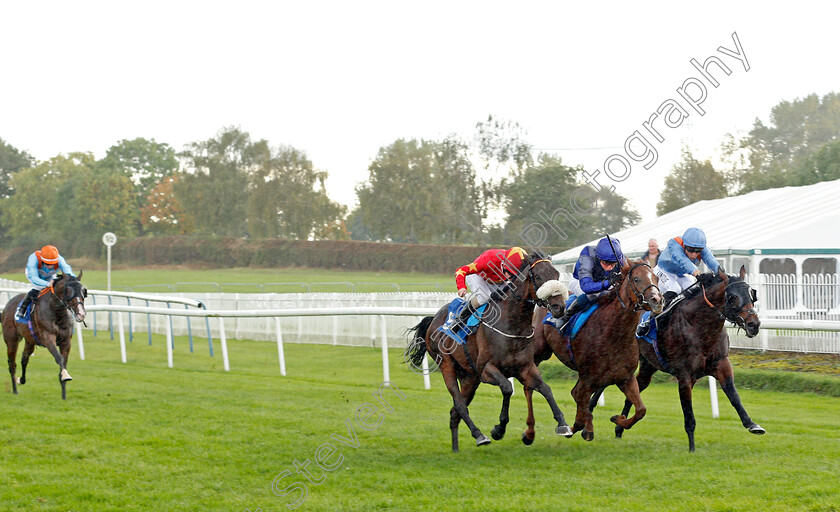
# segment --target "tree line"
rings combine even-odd
[[[317,169],[303,150],[255,139],[238,127],[225,127],[208,140],[189,143],[179,152],[167,144],[141,138],[118,141],[99,161],[87,151],[60,155],[41,162],[0,139],[0,234],[3,247],[38,246],[48,241],[96,255],[102,233],[112,231],[123,239],[139,236],[185,235],[302,240],[362,240],[426,244],[487,245],[521,245],[523,230],[573,203],[575,191],[588,186],[581,179],[583,168],[565,165],[557,155],[534,152],[519,124],[490,117],[478,123],[470,140],[453,135],[441,140],[400,139],[380,148],[369,166],[367,179],[356,187],[357,204],[351,211],[328,197],[325,186],[328,171]],[[814,94],[772,107],[769,126],[757,120],[747,137],[727,136],[722,148],[723,168],[715,169],[709,160],[699,161],[687,150],[668,176],[656,211],[660,215],[703,199],[713,199],[777,186],[802,185],[840,178],[840,95],[832,92],[820,98]],[[613,232],[639,222],[639,215],[622,195],[591,190],[590,205],[550,241],[552,246],[567,247],[592,239],[594,233]]]

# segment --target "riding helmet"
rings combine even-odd
[[[56,247],[51,245],[47,245],[42,248],[40,252],[40,258],[42,262],[48,264],[53,265],[58,263],[59,259],[59,253]]]
[[[686,230],[682,238],[683,244],[686,247],[695,247],[701,249],[705,248],[706,244],[706,235],[700,228],[692,227]]]
[[[607,262],[617,262],[618,260],[617,255],[622,255],[620,243],[618,239],[612,239],[612,245],[611,247],[610,242],[606,237],[599,240],[599,241],[596,247],[596,256],[599,260]]]

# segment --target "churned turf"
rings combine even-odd
[[[696,389],[697,451],[689,454],[675,383],[656,383],[643,394],[649,415],[620,439],[615,439],[609,418],[623,403],[617,388],[607,388],[606,407],[595,410],[595,441],[558,438],[545,400],[536,396],[537,439],[531,447],[519,442],[526,410],[518,384],[511,408],[512,419],[506,439],[478,449],[461,425],[461,453],[450,452],[448,417],[451,400],[438,373],[432,375],[432,390],[423,390],[422,378],[406,369],[397,350],[390,351],[390,377],[401,393],[384,388],[381,401],[374,397],[382,382],[380,349],[286,344],[288,376],[281,377],[274,343],[229,340],[231,372],[223,372],[220,348],[212,359],[199,343],[191,355],[185,339],[176,338],[174,368],[167,368],[163,338],[128,344],[128,364],[120,363],[118,343],[102,335],[85,337],[86,361],[79,361],[75,347],[68,367],[75,379],[68,384],[68,400],[61,401],[56,366],[44,348],[37,349],[19,396],[4,392],[0,398],[0,511],[281,511],[298,501],[298,510],[321,511],[510,511],[672,510],[677,511],[803,510],[828,512],[840,510],[840,400],[834,397],[739,389],[748,411],[768,432],[763,437],[748,434],[721,393],[721,418],[711,419],[707,387]],[[496,422],[500,401],[499,389],[483,384],[470,410],[486,434]],[[553,378],[549,381],[568,420],[572,422],[571,380]],[[311,482],[296,471],[308,461]]]

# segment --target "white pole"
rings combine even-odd
[[[107,291],[111,291],[111,246],[107,244]]]
[[[119,338],[121,355],[121,359],[122,363],[127,363],[125,339],[123,319],[123,316],[121,312],[116,312],[117,316],[119,333]]]
[[[281,324],[280,317],[275,317],[276,328],[277,338],[277,343],[279,362],[281,375],[286,377],[286,367],[285,360],[283,343],[281,329]]]
[[[709,376],[709,384],[711,404],[712,416],[714,418],[719,418],[719,408],[716,381],[713,377]]]
[[[223,364],[225,372],[230,370],[228,354],[226,339],[226,335],[224,325],[224,319],[221,317],[219,317],[220,333],[220,341],[222,349]]]
[[[425,354],[422,363],[424,386],[426,390],[430,390],[430,381],[428,361],[428,354]]]
[[[76,326],[77,338],[78,342],[79,356],[80,360],[85,360],[85,356],[81,323],[76,322]]]
[[[390,382],[389,368],[387,339],[385,315],[380,315],[379,319],[381,326],[381,343],[382,349],[383,371],[383,382]]]
[[[168,368],[174,368],[172,343],[173,343],[171,322],[165,322],[166,326],[166,338],[167,358]]]
[[[515,389],[514,382],[514,378],[512,377],[508,378],[508,379],[511,385],[512,391],[511,396],[513,396]]]
[[[605,403],[604,392],[602,392],[598,400],[598,406],[602,406],[601,407],[605,406]]]

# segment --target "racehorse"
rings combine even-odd
[[[17,394],[17,383],[26,384],[26,370],[29,359],[37,344],[47,348],[60,368],[59,377],[62,394],[62,399],[66,399],[66,382],[72,379],[66,368],[73,332],[73,318],[77,322],[82,322],[85,317],[84,299],[87,295],[87,290],[81,283],[82,271],[78,277],[63,274],[58,276],[49,287],[43,290],[33,305],[29,324],[17,323],[14,318],[16,309],[25,294],[14,296],[6,305],[1,314],[3,336],[7,347],[9,371],[11,376],[13,393]],[[21,360],[21,375],[19,381],[16,377],[16,354],[21,337],[26,341]]]
[[[450,424],[453,452],[458,452],[458,426],[462,419],[480,447],[491,442],[474,423],[469,414],[468,407],[480,383],[485,382],[499,386],[504,396],[498,424],[493,427],[491,434],[496,441],[504,436],[509,417],[509,404],[513,389],[507,377],[516,377],[523,385],[535,389],[545,397],[557,422],[555,431],[558,435],[571,436],[571,431],[549,387],[542,379],[534,361],[533,341],[535,332],[530,321],[539,292],[545,286],[557,286],[559,274],[550,261],[540,254],[534,254],[527,257],[509,286],[501,295],[494,294],[475,333],[468,336],[466,345],[460,345],[436,329],[447,320],[448,310],[445,305],[434,317],[426,317],[408,331],[415,332],[406,352],[407,360],[417,369],[427,351],[441,371],[445,384],[453,399],[453,406],[450,412]]]
[[[729,321],[744,329],[748,337],[754,337],[759,331],[760,321],[754,308],[755,292],[744,279],[746,271],[742,265],[739,276],[727,275],[721,267],[717,274],[711,273],[698,275],[698,281],[683,292],[684,297],[667,315],[657,322],[657,347],[643,340],[639,340],[641,357],[638,378],[640,392],[647,388],[655,371],[664,371],[676,377],[690,452],[695,452],[695,420],[692,404],[692,390],[697,380],[705,376],[711,376],[717,379],[730,402],[737,412],[744,427],[752,434],[764,434],[765,430],[753,421],[744,409],[735,386],[732,366],[728,358],[729,348],[729,338],[724,327],[725,321]],[[615,428],[616,437],[621,437],[624,429],[620,425]],[[625,402],[622,414],[626,414],[629,409],[629,402]]]
[[[582,438],[590,442],[594,437],[594,431],[591,398],[609,385],[616,384],[635,407],[634,416],[628,419],[629,407],[621,416],[612,416],[611,421],[628,429],[645,416],[646,412],[634,373],[638,365],[639,351],[634,334],[641,310],[648,309],[657,313],[661,311],[663,302],[658,286],[658,280],[647,263],[640,261],[631,261],[622,267],[620,280],[612,290],[598,299],[598,307],[573,339],[561,335],[555,326],[542,323],[547,311],[542,306],[536,309],[531,323],[537,333],[535,344],[535,363],[539,364],[554,354],[568,367],[578,372],[578,380],[571,393],[577,405],[577,413],[572,432],[582,431]],[[526,389],[525,395],[528,406],[527,428],[522,437],[524,444],[531,444],[534,436],[534,421],[530,390]]]

